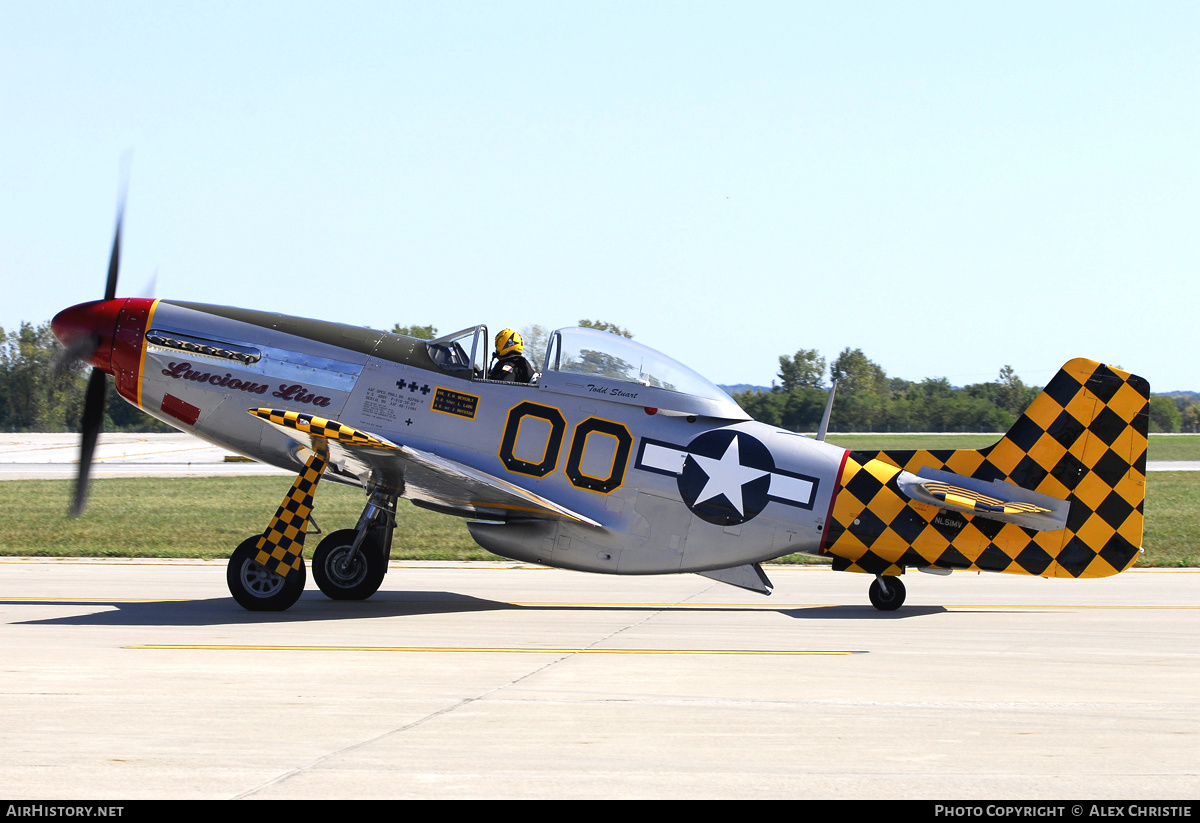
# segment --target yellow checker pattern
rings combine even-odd
[[[283,577],[300,568],[301,558],[316,487],[328,462],[326,458],[314,453],[308,460],[303,470],[297,477],[266,530],[257,543],[258,553],[255,561]]]
[[[370,434],[334,420],[314,416],[306,413],[265,408],[249,409],[250,413],[269,422],[307,434],[351,445],[368,446],[396,450],[395,446],[377,438]]]
[[[1126,569],[1135,561],[1142,541],[1148,420],[1149,384],[1142,378],[1092,360],[1076,359],[1060,370],[1002,440],[983,450],[935,450],[850,452],[841,476],[823,551],[833,556],[835,569],[885,575],[901,574],[908,567],[932,567],[1078,578],[1111,576]],[[986,514],[965,514],[914,502],[901,492],[895,480],[901,469],[914,473],[926,466],[988,481],[997,479],[1070,502],[1066,529],[1040,531],[987,518]]]

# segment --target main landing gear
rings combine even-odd
[[[287,497],[265,534],[250,536],[234,550],[227,567],[227,582],[232,597],[249,611],[283,611],[292,606],[304,590],[307,574],[301,554],[311,509],[311,486],[297,495],[295,485],[289,497],[300,502],[300,506],[289,506]],[[327,597],[337,600],[366,600],[378,590],[386,573],[395,521],[396,496],[373,491],[355,528],[335,531],[321,541],[312,557],[312,574],[319,588]]]
[[[322,540],[313,555],[312,564],[313,577],[321,591],[328,597],[335,600],[366,600],[378,590],[386,573],[395,516],[395,496],[372,495],[355,528],[335,531]]]
[[[879,575],[871,584],[869,590],[869,597],[872,604],[881,611],[893,611],[899,608],[904,603],[906,596],[906,589],[899,577]]]

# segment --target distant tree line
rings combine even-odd
[[[78,431],[86,385],[92,367],[77,361],[63,359],[64,349],[51,332],[50,322],[38,325],[23,322],[17,330],[7,332],[0,327],[0,431],[47,432]],[[168,431],[172,429],[115,396],[110,380],[104,431]]]
[[[768,390],[749,390],[733,394],[734,399],[755,419],[795,431],[816,431],[827,400],[826,372],[839,383],[830,426],[831,431],[1006,431],[1041,389],[1024,384],[1009,365],[1001,368],[995,381],[954,388],[946,378],[930,378],[917,382],[888,377],[883,368],[869,359],[860,349],[845,348],[829,366],[816,350],[805,349],[780,357],[779,381]],[[0,328],[0,431],[78,431],[89,365],[63,360],[63,348],[52,334],[49,322],[36,325],[24,322],[13,332]],[[1152,396],[1150,407],[1150,431],[1200,433],[1200,393],[1182,392]],[[110,382],[105,431],[170,431],[169,427],[118,398]],[[522,328],[528,358],[539,368],[549,331],[539,325]],[[433,326],[397,326],[392,331],[431,340],[438,332]],[[601,320],[581,320],[579,324],[632,338],[630,330]]]
[[[1005,432],[1041,391],[1041,387],[1025,385],[1008,364],[1001,368],[996,381],[953,387],[946,378],[927,378],[918,382],[888,377],[883,368],[869,359],[860,349],[845,348],[828,368],[829,377],[839,382],[830,422],[830,431],[899,432],[918,431],[941,432]],[[829,394],[825,383],[826,361],[816,350],[803,349],[792,355],[780,356],[779,381],[768,390],[749,390],[733,394],[734,399],[755,419],[795,431],[816,431]],[[1193,393],[1151,396],[1149,429],[1153,432],[1200,432],[1200,396]]]
[[[1168,394],[1152,395],[1150,405],[1151,432],[1171,432],[1200,433],[1200,395],[1194,392],[1176,392]]]

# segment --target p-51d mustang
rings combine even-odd
[[[551,334],[541,372],[530,384],[487,380],[488,331],[481,325],[430,341],[319,320],[178,301],[115,297],[120,241],[119,221],[104,299],[65,309],[51,325],[70,353],[94,366],[85,403],[83,445],[74,511],[82,511],[91,457],[102,417],[107,373],[121,396],[161,421],[259,461],[297,472],[296,479],[264,533],[250,536],[232,552],[227,575],[231,594],[248,610],[283,610],[295,603],[305,586],[304,543],[315,492],[322,477],[362,487],[368,500],[355,528],[332,532],[313,551],[311,564],[318,587],[331,599],[366,599],[378,589],[387,570],[397,500],[468,519],[471,536],[485,549],[516,560],[584,571],[619,574],[695,573],[769,595],[771,586],[759,563],[794,552],[832,556],[834,569],[874,575],[869,598],[879,610],[897,609],[906,597],[900,576],[908,567],[939,573],[968,570],[1079,578],[1114,575],[1133,565],[1142,541],[1149,384],[1128,372],[1081,358],[1065,364],[1000,442],[980,450],[854,452],[751,420],[727,394],[683,365],[631,340],[590,329],[564,328]]]

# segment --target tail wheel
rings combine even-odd
[[[904,603],[906,596],[906,590],[904,584],[898,577],[891,576],[887,577],[877,577],[871,584],[869,590],[869,597],[873,606],[882,611],[893,611],[899,608]]]
[[[314,579],[320,589],[327,597],[337,600],[364,600],[372,596],[380,586],[387,569],[387,562],[378,543],[368,536],[363,539],[356,554],[350,559],[357,532],[352,528],[333,532],[321,541],[313,555],[312,568]]]
[[[284,578],[255,560],[258,554],[257,544],[261,535],[254,535],[241,543],[231,555],[227,568],[227,584],[233,598],[246,609],[252,611],[282,611],[288,609],[298,600],[304,589],[306,581],[306,571],[303,561]]]

